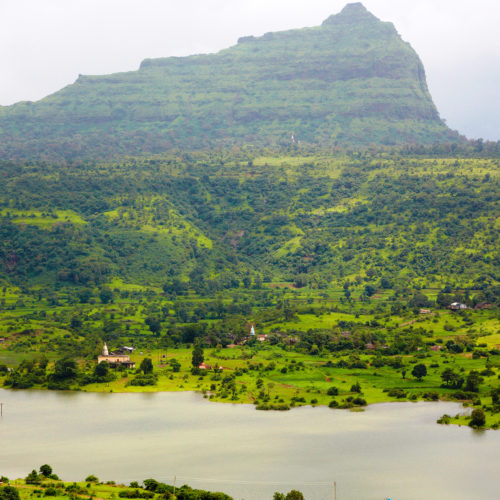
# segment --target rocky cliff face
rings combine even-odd
[[[144,60],[138,71],[104,76],[81,76],[75,83],[36,103],[21,103],[0,109],[0,152],[9,157],[34,155],[91,156],[163,151],[171,147],[196,148],[241,144],[272,145],[296,141],[321,145],[390,145],[410,142],[431,143],[457,139],[440,119],[427,88],[424,69],[418,55],[400,37],[392,24],[381,22],[359,3],[346,5],[341,12],[326,19],[321,26],[240,38],[237,45],[215,54]]]

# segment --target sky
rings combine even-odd
[[[330,15],[338,13],[347,2],[341,0],[0,0],[0,105],[9,105],[22,100],[37,100],[74,82],[79,74],[93,75],[136,70],[143,59],[215,52],[235,44],[239,36],[263,34],[267,32],[318,25]],[[470,138],[500,140],[500,2],[496,0],[363,0],[365,7],[382,20],[392,22],[404,40],[410,43],[420,56],[425,66],[429,88],[441,116],[449,126]]]

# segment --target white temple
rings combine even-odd
[[[114,353],[113,352],[110,354],[106,343],[103,345],[102,354],[98,356],[98,363],[107,362],[111,367],[115,368],[118,366],[123,366],[129,368],[135,368],[135,362],[130,360],[130,356],[128,354]]]

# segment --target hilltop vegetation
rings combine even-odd
[[[450,130],[440,118],[428,92],[423,65],[411,46],[403,41],[392,24],[381,22],[358,3],[347,5],[340,14],[329,17],[321,26],[240,38],[237,45],[214,54],[144,60],[138,71],[101,76],[80,76],[75,83],[35,103],[25,102],[0,109],[0,153],[10,158],[32,158],[61,159],[113,157],[124,154],[161,153],[175,147],[193,150],[207,147],[251,144],[259,146],[301,144],[330,145],[388,145],[412,143],[426,144],[460,141],[458,134]]]

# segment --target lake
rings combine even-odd
[[[100,479],[126,483],[152,478],[172,484],[176,475],[177,486],[186,483],[194,487],[223,491],[238,499],[255,500],[271,499],[274,491],[302,490],[308,500],[333,499],[333,481],[337,483],[337,500],[381,500],[464,499],[498,500],[500,496],[500,431],[477,432],[465,427],[436,425],[435,420],[444,413],[455,415],[464,409],[454,403],[392,403],[372,405],[363,412],[304,407],[287,412],[261,412],[248,405],[211,403],[194,393],[165,393],[115,394],[37,391],[8,391],[0,389],[0,400],[3,404],[3,416],[0,420],[0,473],[12,479],[26,476],[32,469],[48,462],[64,480],[83,480],[88,474],[96,474]]]

